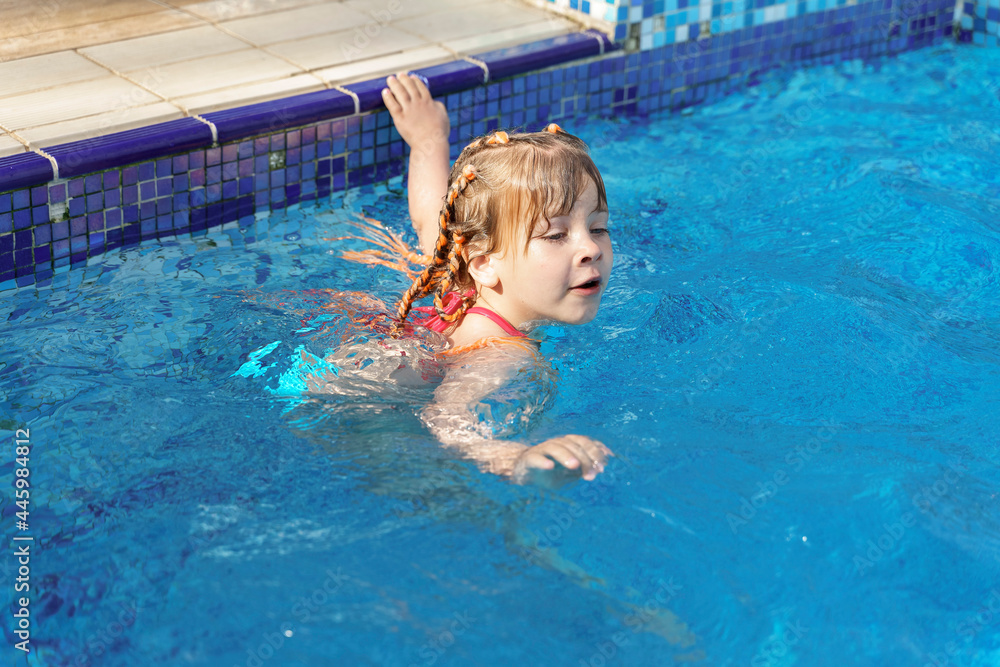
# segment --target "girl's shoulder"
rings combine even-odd
[[[509,336],[488,336],[469,344],[457,346],[440,351],[437,356],[448,362],[477,359],[485,361],[492,358],[501,357],[534,361],[538,360],[538,342],[530,338]]]

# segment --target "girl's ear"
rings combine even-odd
[[[476,283],[484,287],[495,287],[499,280],[493,260],[494,254],[488,255],[478,255],[474,257],[467,262],[469,274]]]

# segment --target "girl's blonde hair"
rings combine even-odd
[[[477,298],[472,290],[461,293],[462,304],[457,310],[445,311],[444,297],[451,291],[466,289],[473,285],[467,266],[466,248],[473,247],[478,255],[514,251],[514,241],[524,229],[525,250],[539,221],[569,214],[574,202],[592,181],[597,189],[599,210],[607,210],[605,186],[584,142],[552,123],[542,132],[511,134],[501,131],[476,139],[461,152],[451,171],[449,189],[439,217],[439,234],[430,263],[417,277],[401,298],[397,311],[398,321],[405,321],[416,300],[433,293],[437,313],[443,320],[451,322],[460,318]]]

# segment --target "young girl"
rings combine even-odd
[[[431,261],[401,298],[396,315],[401,323],[411,316],[416,300],[433,293],[435,304],[430,315],[416,322],[447,336],[445,377],[435,391],[433,403],[423,410],[424,420],[441,443],[458,448],[488,470],[523,482],[554,483],[567,474],[593,480],[604,468],[610,450],[600,442],[581,435],[564,435],[533,446],[492,438],[477,427],[470,407],[534,365],[537,346],[525,333],[544,321],[582,325],[595,317],[612,268],[612,250],[608,229],[608,209],[603,181],[583,142],[552,124],[543,132],[516,134],[497,132],[469,143],[449,171],[449,119],[444,105],[433,100],[423,80],[407,74],[389,77],[382,96],[398,131],[411,148],[408,183],[409,210],[422,252]]]

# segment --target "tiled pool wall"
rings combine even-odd
[[[642,50],[685,41],[697,35],[716,35],[748,27],[763,25],[815,12],[864,4],[845,0],[734,0],[727,2],[704,0],[532,0],[535,2],[578,12],[613,25],[615,40],[631,46],[633,41]],[[955,18],[959,24],[960,40],[981,45],[1000,46],[1000,0],[957,0]],[[902,21],[915,19],[926,14],[928,3],[918,0],[907,0],[896,4],[896,16],[890,20]]]
[[[971,2],[960,0],[960,26],[963,41],[970,41],[975,44],[995,47],[1000,46],[1000,0],[975,0]]]
[[[225,224],[253,243],[256,216],[275,210],[318,202],[340,190],[387,180],[405,172],[407,150],[380,103],[381,80],[347,86],[352,96],[332,90],[205,115],[214,125],[192,118],[47,149],[47,157],[32,152],[0,159],[0,291],[18,286],[50,284],[54,277],[113,250],[149,239],[198,234]],[[756,75],[784,63],[796,66],[878,56],[924,47],[953,37],[954,0],[940,0],[910,4],[896,0],[878,0],[803,14],[704,37],[628,52],[589,32],[477,56],[489,65],[491,80],[483,85],[483,69],[469,60],[418,70],[430,78],[433,92],[446,102],[451,118],[453,155],[473,137],[502,126],[536,129],[553,120],[568,125],[573,118],[591,115],[643,115],[711,102],[744,85],[753,85]],[[654,27],[668,23],[672,9],[639,20],[640,39],[650,18]],[[629,11],[672,5],[672,1],[629,5]],[[53,180],[53,159],[61,177]]]

